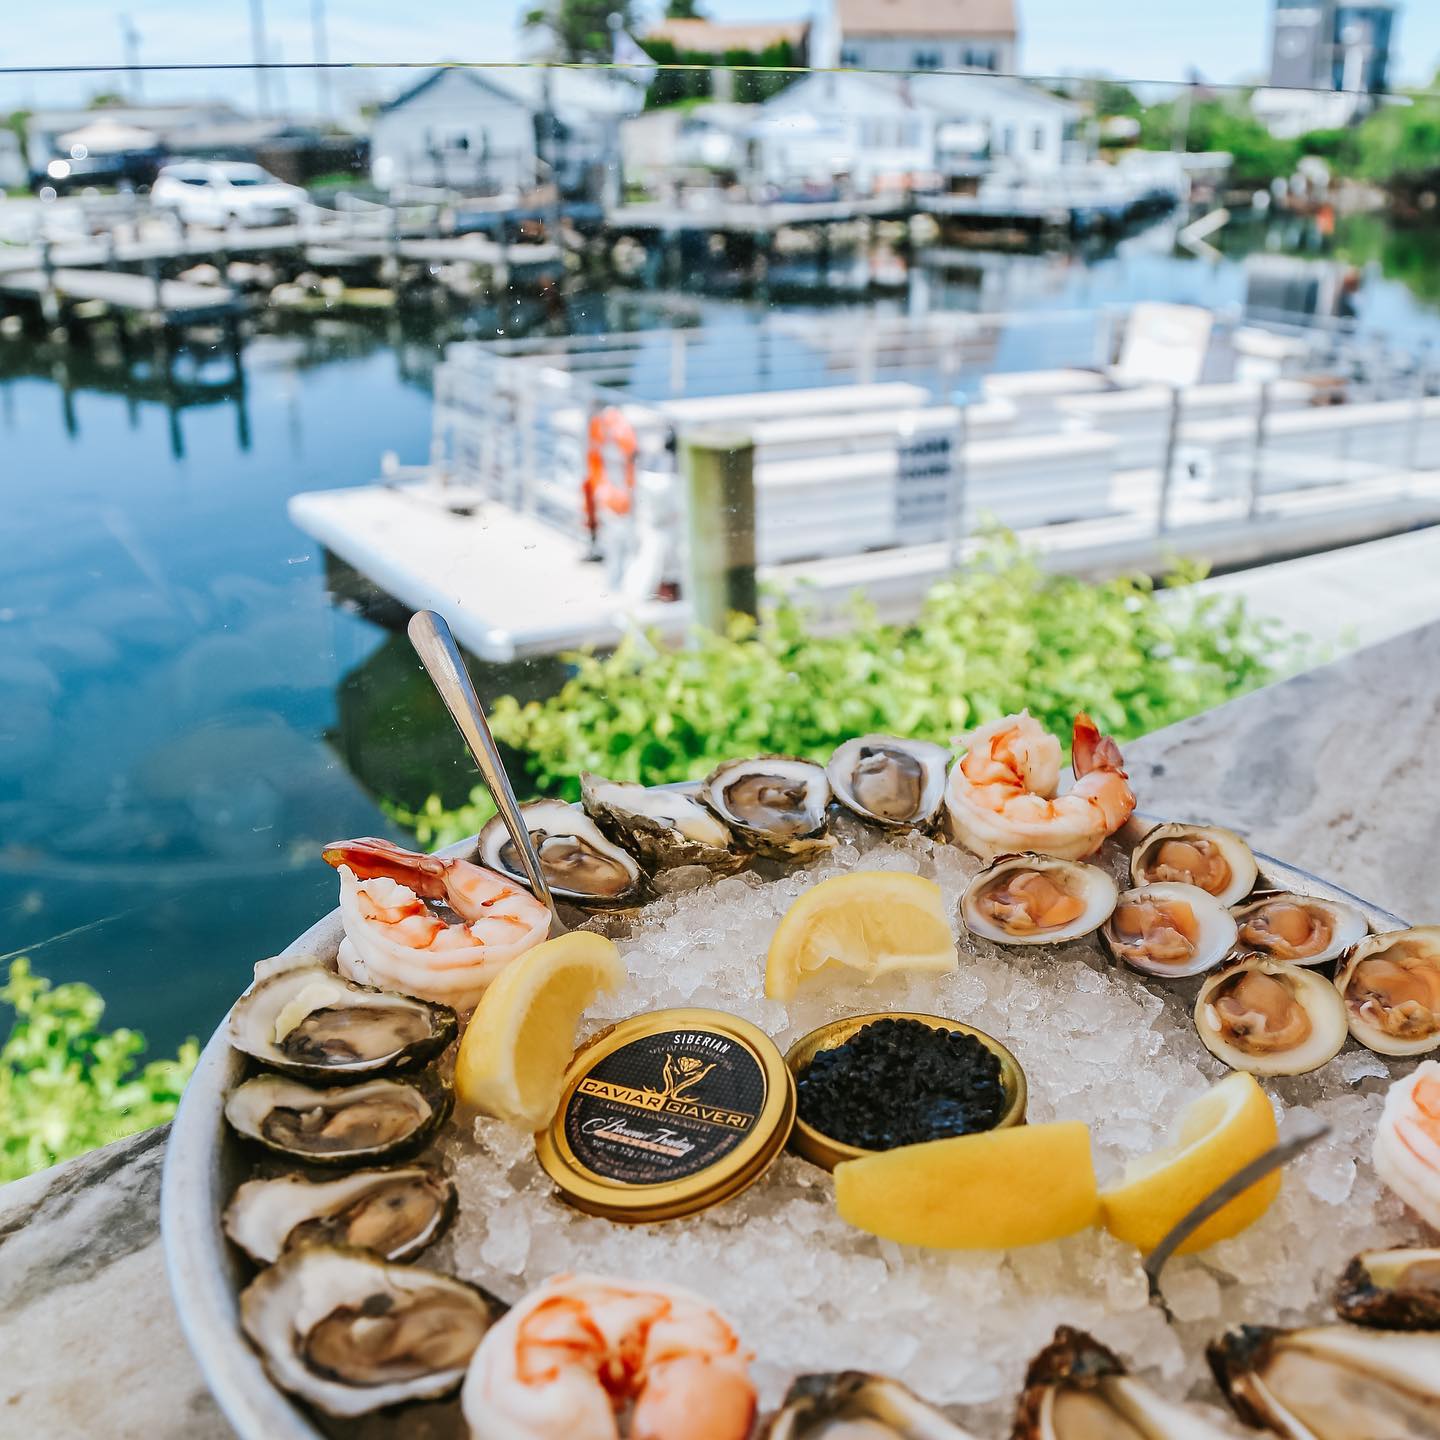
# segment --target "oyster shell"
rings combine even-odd
[[[835,798],[865,821],[890,829],[932,829],[937,820],[944,800],[946,774],[952,755],[944,746],[873,733],[843,742],[833,753],[825,771]]]
[[[1338,1315],[1346,1321],[1388,1329],[1440,1329],[1440,1248],[1410,1248],[1361,1252],[1352,1259],[1337,1284],[1334,1304]]]
[[[485,1293],[452,1278],[423,1269],[386,1263],[367,1253],[328,1246],[306,1246],[288,1252],[254,1279],[240,1295],[241,1324],[275,1384],[334,1418],[351,1418],[398,1403],[440,1397],[458,1388],[475,1349],[504,1308]]]
[[[1232,831],[1218,827],[1171,822],[1154,827],[1135,847],[1131,856],[1131,877],[1136,886],[1165,882],[1193,884],[1206,891],[1226,907],[1243,900],[1254,887],[1258,873],[1254,855],[1247,843]]]
[[[581,809],[560,800],[540,800],[519,807],[553,896],[583,909],[629,908],[646,899],[647,887],[639,865],[630,852],[607,838],[595,821]],[[529,887],[523,865],[500,815],[488,822],[479,835],[479,863]]]
[[[446,1006],[353,983],[321,965],[311,965],[280,972],[253,985],[234,1005],[228,1024],[229,1044],[269,1067],[302,1078],[335,1082],[373,1075],[381,1071],[420,1068],[449,1044],[459,1027],[455,1012]]]
[[[1122,892],[1101,931],[1101,943],[1111,958],[1143,973],[1170,979],[1204,973],[1222,962],[1235,945],[1237,930],[1235,921],[1222,903],[1197,886],[1175,882],[1156,882]]]
[[[1338,967],[1335,984],[1343,1000],[1351,1034],[1365,1047],[1385,1055],[1417,1055],[1440,1047],[1440,926],[1427,926],[1374,935],[1355,944]]]
[[[1077,939],[1096,930],[1111,916],[1118,894],[1116,882],[1104,871],[1092,865],[1033,854],[1001,856],[974,876],[961,898],[960,911],[964,926],[973,934],[1004,945],[1049,944]]]
[[[581,776],[582,806],[608,839],[632,852],[650,872],[697,864],[717,873],[731,873],[746,864],[746,855],[734,847],[729,827],[696,799],[694,793],[679,789],[648,787],[634,783],[612,781],[585,771]]]
[[[1232,1068],[1260,1075],[1299,1075],[1318,1068],[1337,1055],[1347,1037],[1345,1008],[1332,984],[1316,971],[1251,953],[1234,957],[1206,976],[1195,1003],[1194,1018],[1199,1037],[1211,1052]]]
[[[277,1152],[323,1166],[346,1166],[384,1159],[395,1159],[418,1150],[449,1114],[452,1094],[431,1075],[414,1082],[381,1078],[340,1087],[318,1088],[282,1076],[262,1075],[244,1081],[227,1096],[224,1114],[236,1133]]]
[[[1207,1419],[1201,1412],[1165,1398],[1128,1374],[1120,1358],[1085,1332],[1060,1325],[1049,1345],[1030,1362],[1012,1433],[1012,1440],[1229,1440],[1229,1432]]]
[[[1369,927],[1363,914],[1351,906],[1324,898],[1274,890],[1257,896],[1231,909],[1239,930],[1239,947],[1290,962],[1310,966],[1328,963],[1367,935]]]
[[[895,1379],[857,1371],[798,1376],[788,1390],[782,1406],[761,1432],[761,1440],[972,1440],[966,1432]]]
[[[1208,1346],[1206,1354],[1219,1386],[1242,1419],[1294,1440],[1434,1440],[1440,1433],[1440,1333],[1385,1332],[1342,1324],[1289,1331],[1260,1326],[1239,1326]]]
[[[782,755],[725,761],[704,780],[700,797],[706,806],[731,828],[740,843],[763,856],[779,859],[800,859],[834,847],[834,839],[829,835],[827,810],[832,793],[824,768],[812,762]]]
[[[393,1263],[410,1260],[441,1236],[455,1213],[457,1200],[454,1182],[426,1165],[403,1168],[360,1170],[333,1180],[313,1181],[298,1175],[249,1180],[238,1187],[223,1215],[225,1233],[257,1264],[269,1264],[293,1246],[321,1242],[367,1251]]]

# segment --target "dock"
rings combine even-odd
[[[656,630],[671,641],[683,638],[692,621],[685,602],[637,601],[612,585],[603,565],[586,561],[583,542],[538,519],[486,501],[471,515],[448,511],[443,488],[424,482],[410,487],[383,485],[298,494],[288,503],[292,523],[408,609],[433,608],[446,615],[462,645],[479,659],[498,662],[590,646],[610,649],[630,630]],[[1098,519],[1020,529],[1016,536],[1048,569],[1097,578],[1136,571],[1162,576],[1181,558],[1198,558],[1218,568],[1251,566],[1282,556],[1349,545],[1440,523],[1440,472],[1367,480],[1363,487],[1342,484],[1267,497],[1265,513],[1252,518],[1239,502],[1175,499],[1171,527],[1156,533],[1157,473],[1117,477],[1114,513]],[[901,623],[912,619],[927,588],[983,549],[984,539],[972,535],[952,552],[945,543],[904,546],[814,561],[760,566],[759,579],[772,592],[792,595],[826,623],[840,625],[852,596],[861,591],[884,618]],[[1440,530],[1414,543],[1415,565],[1431,564],[1427,582],[1440,615]],[[1279,617],[1298,623],[1315,603],[1313,593],[1304,607],[1280,607]],[[1377,606],[1389,578],[1382,568],[1369,581]],[[1409,606],[1413,592],[1403,586],[1391,591],[1391,605]],[[1243,578],[1227,577],[1212,584],[1237,590]],[[1270,612],[1259,595],[1256,611]],[[1335,612],[1333,599],[1319,609]]]
[[[207,323],[236,315],[242,307],[239,297],[227,287],[193,283],[119,271],[64,268],[47,273],[41,270],[14,269],[0,273],[0,295],[45,303],[48,299],[60,306],[96,301],[111,310],[144,314],[169,327]]]

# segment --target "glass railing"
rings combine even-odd
[[[0,837],[5,959],[104,993],[108,1023],[142,1028],[157,1056],[212,1028],[258,960],[334,904],[334,877],[316,853],[334,835],[379,833],[430,845],[475,831],[490,807],[400,623],[421,606],[443,611],[466,649],[522,794],[575,795],[582,768],[657,782],[691,777],[736,749],[826,752],[845,736],[905,722],[880,693],[899,654],[918,699],[912,727],[943,740],[994,703],[977,676],[998,659],[958,612],[972,584],[1024,625],[1055,606],[1049,570],[1094,577],[1240,566],[1395,531],[1440,516],[1440,261],[1427,133],[1440,98],[1397,94],[1319,129],[1275,120],[1284,96],[1171,85],[1025,81],[990,73],[374,66],[264,72],[265,116],[246,71],[109,73],[0,75],[0,394],[0,477],[6,516],[0,566]],[[1179,653],[1146,652],[1141,700],[1097,690],[1129,734],[1217,702],[1301,660],[1250,620],[1095,582],[1096,633],[1166,607]],[[755,606],[759,631],[725,616]]]

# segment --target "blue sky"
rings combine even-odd
[[[1030,74],[1105,73],[1156,80],[1181,81],[1192,64],[1212,81],[1237,81],[1261,75],[1266,54],[1269,0],[1150,0],[1019,0],[1022,28],[1021,67]],[[249,0],[0,0],[0,66],[113,65],[122,57],[119,15],[127,12],[142,35],[142,59],[147,63],[232,61],[250,56]],[[523,7],[510,0],[328,0],[331,59],[361,62],[514,59],[525,53],[514,22]],[[1399,78],[1406,83],[1429,79],[1440,60],[1440,0],[1410,0],[1399,20]],[[263,0],[273,52],[288,61],[311,59],[310,0]],[[58,103],[85,98],[99,79],[0,77],[0,111],[21,103]],[[254,87],[247,77],[157,76],[147,80],[147,93],[158,99],[214,91],[247,102]],[[722,19],[787,17],[811,12],[825,0],[710,0],[710,12]],[[335,82],[355,100],[398,89],[404,76],[359,71]],[[313,80],[297,74],[286,81],[290,103],[303,108],[314,100]]]

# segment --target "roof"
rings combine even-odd
[[[980,72],[898,75],[844,71],[814,73],[803,77],[762,104],[763,116],[784,115],[793,111],[841,111],[869,117],[889,113],[923,111],[942,120],[998,114],[1012,116],[1056,109],[1071,119],[1081,114],[1081,107],[1022,80]]]
[[[550,103],[558,113],[629,114],[639,109],[644,98],[636,87],[623,80],[611,78],[607,71],[598,76],[576,68],[518,64],[477,69],[461,65],[443,65],[381,105],[379,113],[386,114],[402,107],[447,77],[455,77],[480,89],[536,111],[541,107],[548,82]]]
[[[810,27],[808,20],[762,23],[718,23],[703,19],[668,19],[657,23],[646,32],[641,43],[659,40],[670,42],[678,51],[720,56],[729,51],[761,52],[774,45],[785,43],[798,47],[805,43]]]
[[[839,29],[845,36],[866,35],[881,37],[936,36],[1015,38],[1017,32],[1015,0],[836,0],[836,13]]]

